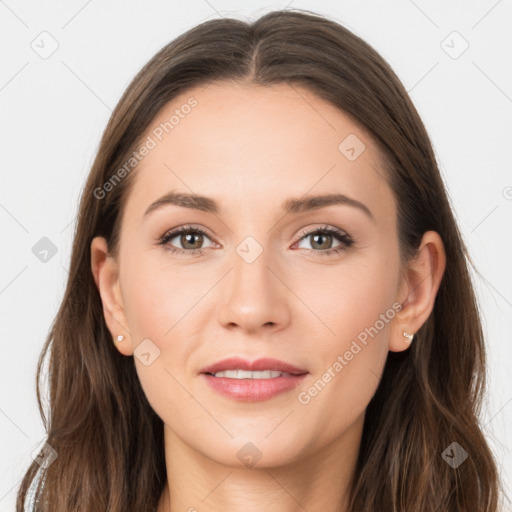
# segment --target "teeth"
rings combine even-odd
[[[291,375],[284,372],[268,370],[262,371],[249,371],[238,369],[233,370],[228,370],[216,372],[214,375],[216,377],[223,377],[237,379],[263,379],[274,378],[282,376],[286,376]]]

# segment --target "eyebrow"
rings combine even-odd
[[[337,193],[335,194],[311,195],[295,198],[290,198],[283,202],[282,209],[285,214],[292,214],[321,208],[333,205],[345,205],[357,208],[364,212],[370,219],[376,222],[376,220],[369,208],[363,203],[346,195]],[[219,214],[220,210],[219,203],[213,199],[208,197],[195,194],[176,192],[169,192],[152,203],[147,209],[144,214],[145,217],[152,212],[161,208],[167,205],[172,205],[201,211],[206,213]]]

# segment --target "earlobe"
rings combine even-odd
[[[104,319],[112,337],[112,341],[123,355],[131,355],[131,344],[125,339],[129,333],[128,326],[120,291],[118,265],[115,259],[108,254],[108,246],[104,237],[95,237],[91,243],[91,270],[102,301]],[[119,336],[123,336],[124,342],[118,344]]]
[[[403,307],[396,316],[391,332],[391,338],[389,344],[389,351],[401,351],[407,349],[411,343],[417,342],[417,336],[414,335],[428,319],[434,307],[435,299],[440,286],[446,265],[446,256],[443,242],[439,234],[434,231],[427,231],[423,236],[417,255],[409,263],[400,286],[401,293],[398,299]],[[413,339],[409,336],[413,334]]]

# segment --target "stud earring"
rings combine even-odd
[[[124,340],[124,336],[122,335],[118,335],[117,338],[117,342],[120,342]]]
[[[410,334],[405,331],[403,331],[403,336],[407,338],[407,342],[410,343],[411,343],[414,337],[414,334]]]

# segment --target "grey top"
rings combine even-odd
[[[35,494],[40,478],[40,472],[38,472],[36,476],[33,480],[27,492],[25,503],[24,512],[33,512],[36,502],[35,498]]]

